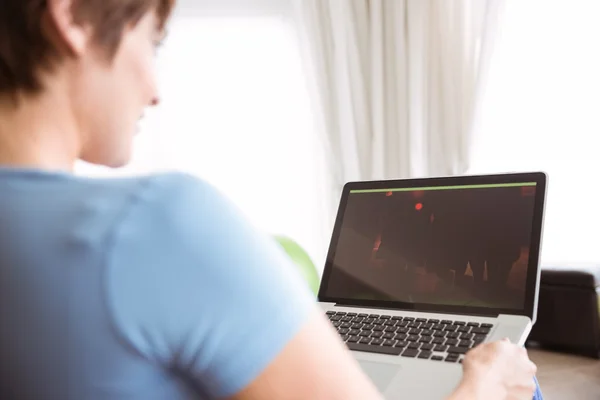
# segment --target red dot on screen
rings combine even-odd
[[[390,191],[391,192],[387,192],[386,195],[387,197],[391,197],[392,196],[392,192]]]
[[[418,211],[422,210],[423,209],[423,205],[422,203],[418,203],[415,205],[415,209]]]

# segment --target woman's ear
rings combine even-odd
[[[47,17],[54,39],[58,41],[57,45],[66,49],[72,54],[76,56],[82,55],[88,47],[92,38],[92,31],[91,27],[87,27],[77,22],[74,13],[73,0],[47,0]]]

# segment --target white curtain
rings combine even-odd
[[[313,78],[312,95],[330,163],[330,191],[336,198],[345,182],[355,180],[385,179],[460,174],[468,169],[471,139],[475,128],[477,107],[499,19],[501,0],[294,0],[295,17],[300,27],[300,37],[309,75]]]

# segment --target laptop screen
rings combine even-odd
[[[388,188],[372,190],[350,190],[341,219],[341,223],[328,278],[324,282],[323,295],[328,298],[356,300],[388,301],[408,303],[515,310],[524,308],[535,204],[536,182],[506,184],[408,188]]]

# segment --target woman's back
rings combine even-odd
[[[252,280],[228,252],[238,250],[252,230],[246,225],[235,232],[223,225],[237,218],[235,209],[217,205],[221,200],[215,191],[192,179],[177,174],[124,180],[90,180],[59,174],[0,169],[0,355],[0,398],[105,399],[193,399],[235,393],[250,382],[299,327],[299,316],[311,308],[309,294],[301,294],[299,302],[283,294],[291,288],[267,287],[271,280],[295,285],[296,281],[281,278],[286,275],[265,267],[254,269]],[[251,241],[256,250],[244,249],[247,268],[253,268],[253,260],[282,256],[259,235]],[[242,300],[228,300],[228,292],[219,291],[220,276],[238,282],[238,286],[227,284],[228,289],[236,288]],[[279,310],[268,306],[264,296],[280,297]],[[233,262],[228,265],[221,263],[228,258]]]

